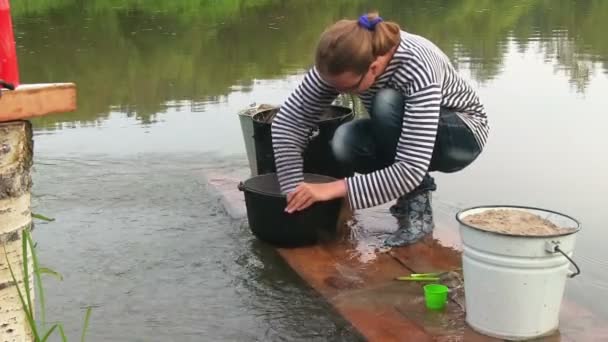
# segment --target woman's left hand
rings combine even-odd
[[[320,201],[325,201],[346,196],[347,191],[346,180],[340,180],[328,183],[300,183],[296,188],[296,189],[287,195],[287,206],[285,211],[289,213],[306,209],[314,203]]]

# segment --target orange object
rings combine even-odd
[[[19,83],[19,78],[17,58],[15,44],[9,1],[7,0],[0,0],[0,79],[12,84],[17,87]]]

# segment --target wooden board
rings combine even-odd
[[[382,242],[387,235],[396,229],[394,219],[389,215],[386,207],[359,211],[349,233],[339,241],[308,247],[289,249],[277,249],[278,253],[300,277],[319,293],[369,341],[501,341],[475,332],[465,323],[464,298],[452,298],[444,312],[430,312],[425,308],[421,283],[395,281],[395,277],[412,273],[422,273],[452,270],[461,267],[460,237],[451,215],[436,214],[437,227],[433,235],[412,246],[388,249],[382,246]],[[551,336],[535,340],[548,342],[581,341],[608,341],[608,324],[588,310],[568,300],[564,300],[560,317],[560,331]],[[244,219],[246,212],[242,194],[236,188],[238,181],[247,177],[220,170],[206,171],[207,184],[220,195],[222,205],[226,206],[236,219]]]
[[[393,279],[400,275],[452,270],[461,268],[461,251],[457,248],[446,246],[441,241],[453,240],[455,229],[438,228],[433,236],[411,246],[382,250],[379,246],[386,232],[372,225],[395,228],[390,216],[383,208],[368,210],[361,214],[373,218],[360,218],[361,223],[379,235],[358,233],[338,242],[310,247],[291,249],[278,249],[281,256],[302,278],[330,302],[343,317],[350,321],[357,330],[369,341],[502,341],[475,332],[465,323],[464,296],[451,299],[445,311],[441,312],[428,311],[424,305],[422,283],[402,282]],[[596,317],[588,310],[565,299],[561,314],[560,332],[537,340],[547,342],[582,341],[598,341],[607,336],[606,322]],[[372,245],[375,254],[372,258],[363,254],[361,245]],[[573,317],[585,317],[581,322]]]
[[[53,84],[23,84],[13,91],[2,88],[0,100],[0,122],[20,120],[41,116],[53,113],[61,113],[74,111],[77,107],[76,100],[76,86],[72,83],[55,83]]]

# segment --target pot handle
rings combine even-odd
[[[245,188],[243,182],[239,182],[239,184],[237,186],[238,190],[241,191],[245,191]]]
[[[548,243],[547,247],[547,251],[551,252],[552,253],[559,253],[563,255],[575,268],[576,272],[569,271],[568,276],[569,278],[573,278],[576,276],[581,274],[580,268],[579,267],[574,260],[567,255],[559,246],[559,242],[552,241],[550,245]]]

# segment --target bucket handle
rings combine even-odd
[[[551,241],[552,246],[547,245],[547,250],[550,252],[555,253],[557,252],[561,254],[575,267],[576,271],[577,272],[572,272],[570,271],[568,275],[569,278],[573,278],[578,275],[582,273],[581,272],[579,267],[574,260],[567,255],[559,246],[559,242]]]
[[[569,278],[573,278],[581,273],[580,269],[574,260],[573,260],[564,252],[556,245],[554,250],[562,254],[569,262],[573,264],[576,270],[577,271],[573,273],[571,271],[568,275]]]

